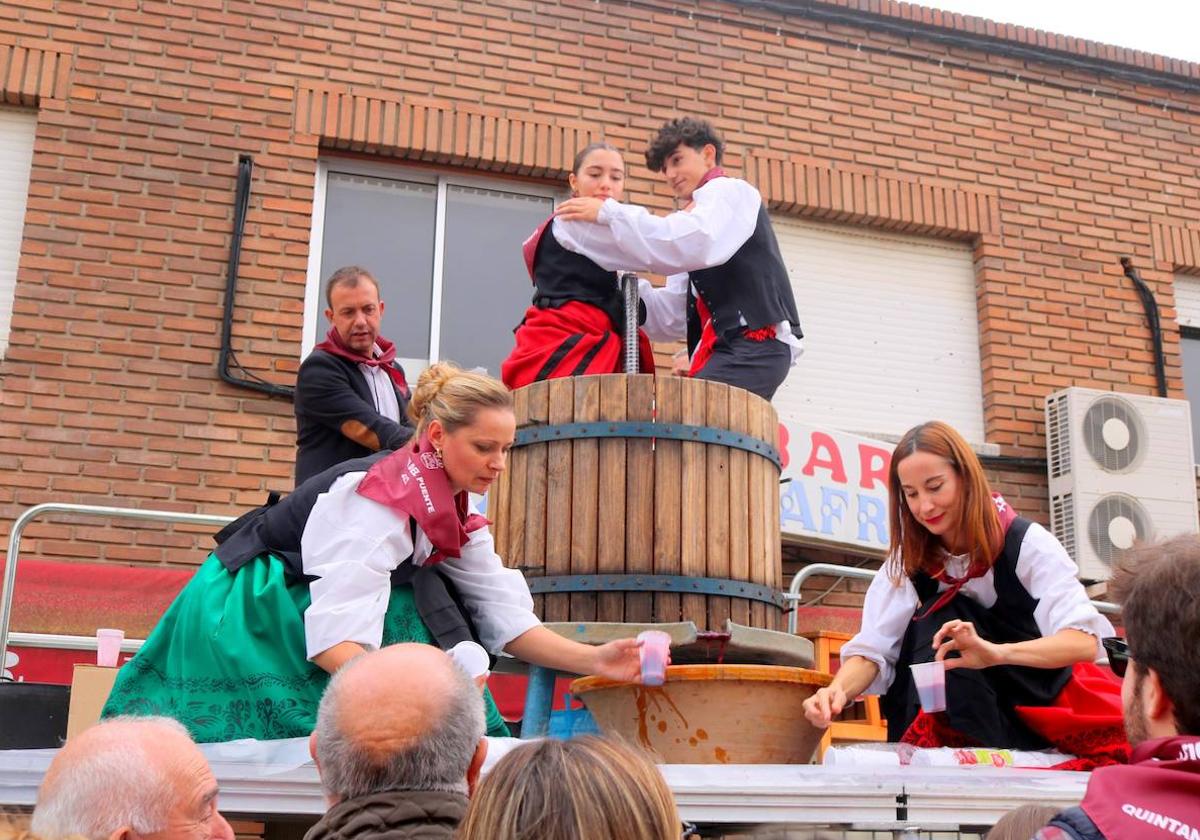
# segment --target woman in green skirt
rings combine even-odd
[[[639,678],[638,641],[625,639],[594,647],[568,640],[544,628],[534,614],[528,587],[519,571],[506,568],[495,551],[486,520],[468,510],[467,492],[484,493],[501,472],[516,432],[511,395],[500,381],[441,362],[422,373],[408,409],[417,426],[413,445],[346,462],[308,479],[280,502],[251,511],[217,535],[218,546],[173,603],[137,655],[121,669],[103,714],[166,714],[186,724],[198,742],[299,737],[310,734],[327,677],[355,655],[389,644],[416,641],[449,646],[476,637],[493,655],[503,651],[528,662],[565,671],[635,681]],[[509,734],[488,694],[489,734]]]

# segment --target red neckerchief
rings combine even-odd
[[[382,367],[406,399],[410,396],[409,386],[402,370],[392,364],[396,356],[395,344],[378,335],[375,342],[381,353],[377,356],[366,356],[352,349],[345,344],[335,328],[331,327],[324,341],[314,347],[354,363],[375,367]]]
[[[538,226],[528,239],[523,242],[522,251],[526,267],[532,282],[534,279],[534,265],[537,248],[543,236],[553,221],[554,217],[553,215]]]
[[[985,565],[972,563],[962,577],[954,577],[948,574],[944,566],[930,576],[938,582],[948,584],[948,588],[940,594],[933,604],[919,615],[914,614],[913,621],[921,620],[942,607],[955,597],[964,585],[970,580],[985,575],[990,567]],[[1000,494],[993,492],[991,495],[999,516],[1003,535],[1018,516]]]
[[[1107,838],[1118,840],[1122,838],[1193,837],[1200,833],[1200,736],[1175,736],[1145,741],[1133,750],[1129,765],[1099,768],[1093,772],[1080,807]]]
[[[433,545],[434,553],[424,563],[428,565],[440,562],[445,556],[459,558],[461,547],[469,541],[469,533],[487,525],[489,520],[477,514],[469,514],[467,492],[453,493],[441,459],[423,433],[419,440],[374,464],[359,483],[356,491],[359,495],[387,506],[402,517],[411,516]]]

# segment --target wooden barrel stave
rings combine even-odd
[[[514,448],[508,468],[489,497],[497,548],[509,566],[522,569],[531,578],[543,575],[649,574],[741,580],[778,590],[781,580],[778,508],[778,467],[758,454],[716,443],[689,440],[609,437],[557,440]],[[775,409],[753,394],[724,384],[674,377],[608,375],[552,380],[519,389],[514,395],[518,427],[638,420],[698,425],[752,436],[778,445]],[[769,629],[782,629],[784,616],[778,607],[749,598],[693,592],[603,591],[535,595],[535,610],[546,621],[666,622],[690,619],[703,629],[720,630],[726,621]]]

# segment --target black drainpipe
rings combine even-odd
[[[1154,353],[1154,360],[1159,396],[1164,397],[1169,396],[1165,372],[1165,357],[1163,347],[1163,339],[1158,307],[1153,292],[1142,279],[1131,258],[1125,255],[1119,259],[1125,274],[1135,286],[1143,306],[1147,323],[1150,330]]]
[[[249,154],[240,154],[238,162],[238,176],[229,259],[227,269],[227,283],[225,293],[221,343],[218,370],[221,379],[229,384],[262,392],[272,396],[294,398],[294,389],[268,382],[240,364],[231,346],[233,312],[242,243],[249,201],[253,161]],[[239,377],[233,375],[231,367],[235,368],[244,375]]]

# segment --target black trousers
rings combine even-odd
[[[748,390],[769,401],[786,377],[792,362],[792,349],[779,340],[753,341],[737,333],[717,341],[710,360],[695,374],[695,378],[722,382]]]

